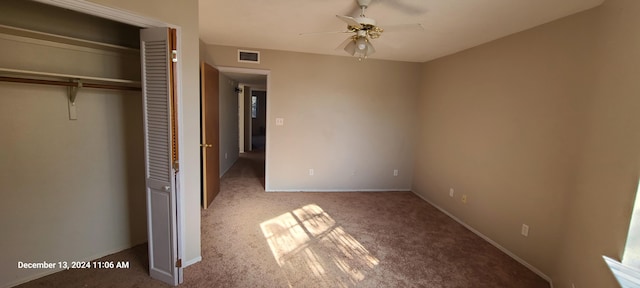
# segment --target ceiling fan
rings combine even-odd
[[[334,32],[306,33],[300,35],[337,33],[355,33],[350,36],[340,45],[335,49],[342,49],[351,55],[357,57],[361,60],[375,53],[375,49],[370,40],[379,38],[384,31],[423,31],[424,29],[419,23],[411,24],[389,25],[384,28],[377,26],[376,21],[365,16],[366,10],[373,0],[357,0],[360,12],[359,17],[354,17],[339,15],[335,16],[347,24],[347,30]]]

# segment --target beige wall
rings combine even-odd
[[[17,262],[47,262],[92,260],[145,242],[147,238],[145,209],[142,110],[141,93],[91,89],[81,89],[77,96],[77,120],[69,120],[68,107],[68,93],[66,87],[0,82],[0,181],[3,193],[0,203],[0,225],[3,229],[0,250],[3,259],[0,263],[0,287],[11,286],[56,271],[45,269],[17,269]],[[0,58],[0,67],[45,72],[139,80],[140,74],[139,52],[113,52],[3,35],[0,39],[0,45],[3,49]],[[23,15],[23,19],[36,20]]]
[[[183,192],[184,214],[183,224],[185,253],[183,262],[190,264],[199,260],[201,256],[200,221],[200,201],[201,197],[200,166],[200,137],[199,54],[198,0],[174,1],[170,0],[152,1],[106,0],[89,0],[95,3],[122,10],[129,11],[135,14],[159,20],[180,27],[179,37],[180,61],[179,67],[180,71],[182,100],[179,113],[182,120],[181,132],[184,140],[181,144],[181,156],[182,161],[181,170],[184,182],[180,184]]]
[[[479,231],[552,278],[556,287],[612,287],[617,286],[600,255],[621,256],[638,178],[638,158],[640,150],[639,84],[640,50],[638,14],[640,7],[637,1],[609,0],[601,7],[424,64],[421,82],[419,143],[416,152],[414,191]],[[530,225],[529,237],[520,236],[522,223]],[[460,201],[461,194],[467,194],[469,199],[466,205]],[[457,193],[453,199],[448,194],[451,186]]]
[[[640,69],[640,2],[625,0],[607,0],[604,5],[593,12],[594,29],[590,31],[595,37],[592,59],[595,65],[592,81],[586,83],[592,93],[585,102],[586,114],[584,118],[585,131],[578,161],[575,187],[568,196],[566,232],[556,270],[558,287],[569,287],[571,280],[578,287],[618,287],[600,256],[605,255],[618,259],[622,256],[640,171]]]
[[[224,175],[231,167],[239,157],[239,148],[238,99],[238,95],[235,91],[237,83],[223,74],[220,74],[219,79],[219,114],[220,154],[220,176]]]
[[[585,17],[575,16],[425,64],[423,72],[420,109],[420,139],[415,171],[414,191],[446,210],[544,272],[551,273],[563,226],[565,199],[572,188],[575,170],[576,152],[582,127],[580,103],[585,96],[586,89],[581,83],[589,83],[589,69],[584,68],[591,60],[579,51],[589,48],[589,34],[578,31],[573,27],[589,21]],[[521,237],[520,230],[523,222],[530,226],[529,238]],[[467,205],[460,202],[463,194],[469,195]],[[454,198],[449,197],[449,188],[455,188]]]
[[[316,190],[409,190],[411,185],[414,116],[420,69],[420,65],[415,63],[369,60],[361,62],[351,57],[340,57],[278,51],[262,50],[260,64],[237,63],[237,48],[209,45],[207,50],[210,63],[218,66],[243,67],[270,70],[267,104],[267,181],[267,190],[311,191]],[[284,126],[275,126],[275,118],[284,118]],[[399,176],[393,177],[393,169],[399,169]],[[309,176],[308,171],[312,168],[316,171],[314,176]]]

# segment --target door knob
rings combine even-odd
[[[164,191],[170,191],[171,187],[169,186],[165,186],[163,187]]]
[[[214,146],[211,144],[200,144],[201,147],[210,148]]]

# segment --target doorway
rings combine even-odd
[[[236,91],[238,99],[237,120],[238,118],[237,136],[237,141],[239,157],[246,157],[250,156],[264,160],[259,163],[258,171],[264,171],[264,176],[263,187],[267,187],[268,172],[266,168],[269,153],[268,144],[269,140],[267,127],[269,127],[269,113],[268,96],[269,71],[265,70],[231,67],[217,67],[221,74],[237,83]]]

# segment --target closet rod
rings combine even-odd
[[[70,82],[50,80],[23,78],[12,77],[0,76],[0,81],[8,82],[21,83],[34,84],[51,85],[73,87],[79,87],[79,84],[76,82]],[[118,85],[103,84],[89,83],[82,83],[82,87],[85,88],[109,89],[116,90],[141,91],[141,88],[137,87]]]

